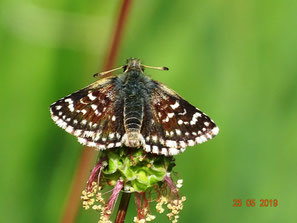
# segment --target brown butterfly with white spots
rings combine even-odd
[[[219,130],[215,123],[205,114],[182,98],[176,93],[164,85],[148,77],[144,72],[144,68],[152,68],[162,70],[169,70],[165,67],[153,67],[142,65],[139,59],[130,58],[124,66],[98,74],[103,76],[108,73],[122,68],[124,73],[103,78],[90,85],[83,89],[61,99],[54,103],[50,107],[51,115],[56,124],[71,134],[75,135],[81,144],[96,148],[100,150],[123,146],[141,148],[148,152],[161,155],[172,156],[184,151],[187,146],[191,146],[205,142],[217,135]]]

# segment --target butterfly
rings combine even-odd
[[[213,121],[205,114],[178,95],[178,94],[161,83],[153,80],[144,73],[144,68],[153,68],[163,70],[169,70],[165,67],[154,67],[143,65],[139,59],[130,58],[124,66],[105,72],[100,73],[103,78],[78,91],[63,98],[54,103],[50,106],[51,116],[54,122],[69,133],[77,137],[79,142],[90,147],[95,147],[99,150],[109,149],[122,146],[138,148],[143,148],[144,151],[160,155],[172,156],[184,151],[187,147],[202,143],[211,139],[218,134],[219,129]],[[123,73],[116,75],[111,75],[104,77],[107,73],[119,69],[123,69]]]

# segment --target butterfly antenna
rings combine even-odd
[[[169,68],[167,67],[156,67],[144,65],[142,65],[143,67],[152,69],[163,70],[169,70]]]
[[[113,72],[117,70],[123,69],[125,67],[123,66],[120,67],[106,71],[98,73],[96,73],[92,76],[94,77],[103,76],[106,74]]]

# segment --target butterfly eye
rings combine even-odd
[[[123,71],[126,72],[128,66],[126,65],[123,66]]]

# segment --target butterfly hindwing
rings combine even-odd
[[[81,90],[63,98],[52,104],[51,107],[52,119],[62,128],[68,132],[78,137],[78,141],[84,145],[95,147],[102,149],[110,148],[121,145],[121,138],[124,133],[123,120],[123,115],[120,108],[122,106],[120,100],[116,100],[118,93],[115,87],[114,78],[107,78],[94,83]]]
[[[143,128],[142,134],[146,136],[146,150],[154,153],[168,155],[175,155],[184,150],[188,146],[192,146],[206,141],[214,137],[218,132],[218,128],[215,124],[209,117],[182,98],[172,90],[168,88],[164,85],[158,82],[155,82],[156,86],[152,93],[151,106],[150,104],[151,111],[149,108],[145,109],[144,120],[148,116],[153,116],[147,118],[148,120],[151,118],[151,126],[148,128]]]

